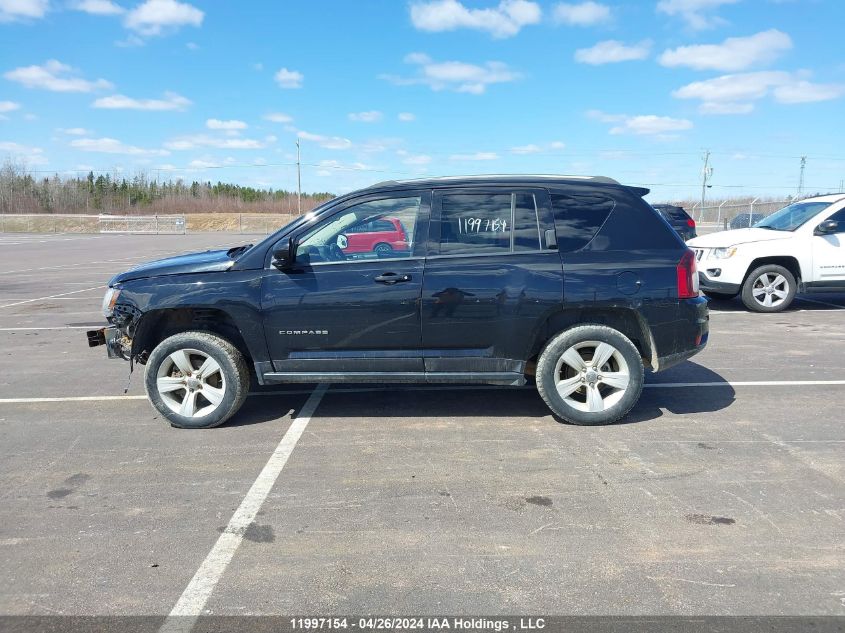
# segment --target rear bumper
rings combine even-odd
[[[652,363],[652,370],[657,371],[663,371],[693,356],[703,350],[707,344],[709,337],[709,313],[708,302],[706,298],[700,296],[692,299],[683,299],[678,302],[676,319],[669,323],[663,323],[659,329],[659,335],[655,336],[656,358]],[[652,333],[656,334],[653,328]]]

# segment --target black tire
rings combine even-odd
[[[741,295],[742,300],[747,309],[757,312],[770,313],[779,312],[789,307],[794,300],[797,290],[797,283],[795,277],[787,268],[774,264],[766,264],[751,271],[743,284]],[[771,284],[775,289],[786,293],[785,297],[766,292],[760,293],[761,288],[765,288],[762,279],[765,274],[769,280],[776,281],[783,277],[783,284]],[[772,304],[768,306],[764,304],[767,295]],[[762,297],[762,301],[755,298],[755,292],[757,297]]]
[[[381,255],[385,254],[392,253],[393,249],[391,245],[386,243],[379,243],[374,246],[373,251],[375,253]]]
[[[248,394],[250,382],[250,372],[243,356],[237,348],[224,338],[212,333],[197,331],[188,331],[171,336],[162,341],[152,352],[146,364],[145,381],[146,392],[154,408],[166,418],[172,426],[179,428],[212,428],[222,424],[239,410]],[[200,383],[196,389],[181,388],[162,394],[158,385],[159,380],[178,381],[185,375],[177,369],[171,355],[182,350],[189,350],[187,356],[194,369],[198,371],[203,357],[213,359],[218,366],[208,380],[215,380],[215,386],[196,378],[193,383]],[[179,398],[184,402],[190,391],[195,391],[192,404],[198,415],[204,408],[215,407],[207,413],[195,417],[183,415],[171,408]],[[216,405],[203,396],[203,386],[210,397],[209,389],[212,385],[217,393],[222,393],[222,397]],[[160,377],[160,370],[169,374]]]
[[[582,325],[566,330],[550,340],[541,353],[536,367],[536,381],[538,392],[555,415],[565,422],[580,425],[603,425],[615,422],[627,414],[639,399],[644,381],[644,368],[639,351],[627,337],[613,328],[601,325]],[[574,346],[587,345],[581,353],[590,354],[589,342],[607,343],[622,357],[627,366],[628,380],[626,388],[608,392],[611,388],[600,381],[595,382],[595,388],[600,391],[604,389],[603,398],[613,398],[613,402],[606,409],[596,412],[579,409],[577,399],[583,396],[587,407],[586,394],[589,389],[587,381],[567,400],[559,392],[557,386],[558,377],[576,381],[576,375],[570,366],[558,367],[563,355]],[[614,371],[613,365],[619,365],[619,358],[615,355],[597,370],[600,378],[602,372]],[[564,377],[562,372],[571,372],[572,376]],[[596,352],[598,346],[591,349]]]
[[[736,297],[739,293],[725,293],[709,291],[702,291],[704,295],[711,299],[716,300],[730,300]]]

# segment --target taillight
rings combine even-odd
[[[689,227],[693,228],[697,227],[695,222],[692,218],[688,218],[686,222]]]
[[[677,285],[679,298],[696,298],[699,294],[699,283],[695,256],[692,250],[687,249],[684,253],[676,268],[677,274]]]

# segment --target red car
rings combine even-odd
[[[346,254],[373,252],[380,255],[385,255],[394,251],[408,251],[409,245],[407,234],[400,220],[393,218],[385,217],[357,225],[349,228],[345,233],[349,244],[341,250]]]

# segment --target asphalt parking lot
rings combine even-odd
[[[662,374],[649,376],[641,402],[621,425],[594,428],[559,425],[532,389],[311,386],[265,390],[250,398],[241,413],[224,427],[205,431],[172,430],[145,401],[140,370],[124,396],[128,366],[86,346],[85,329],[103,323],[99,305],[108,278],[132,264],[173,253],[245,242],[245,237],[210,234],[183,236],[37,235],[0,234],[0,592],[0,615],[165,615],[170,613],[257,614],[413,613],[517,614],[845,615],[845,295],[801,296],[789,312],[771,315],[747,314],[738,301],[712,303],[711,342],[703,354]]]

